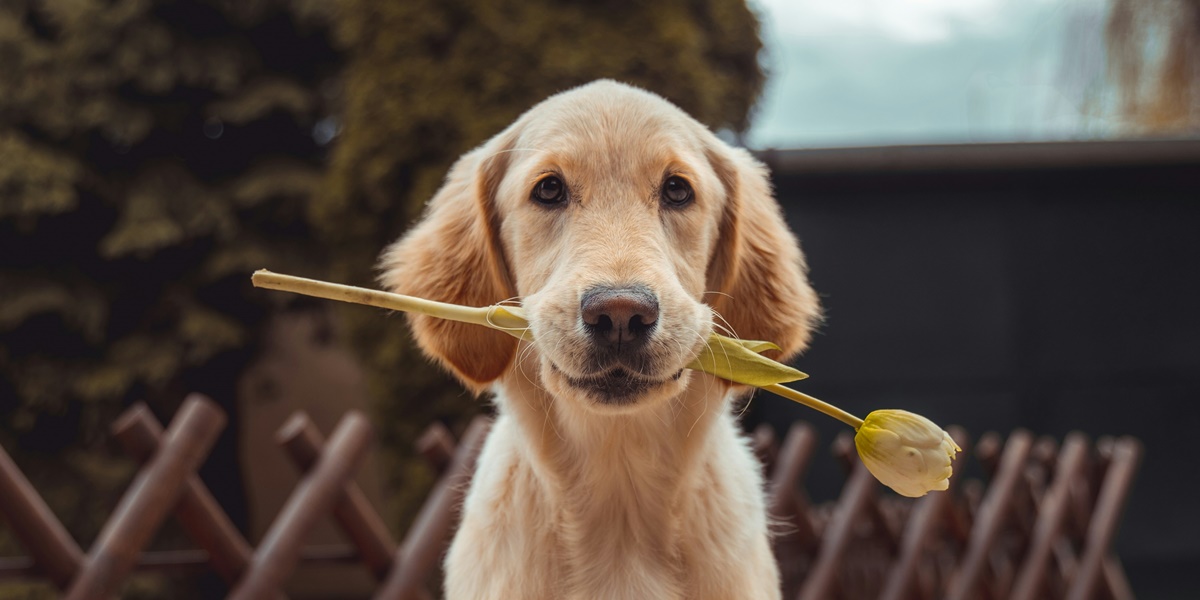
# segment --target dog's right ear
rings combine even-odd
[[[443,186],[429,202],[422,220],[398,241],[385,250],[380,260],[381,280],[384,287],[392,292],[467,306],[483,306],[498,303],[515,295],[498,235],[499,223],[495,205],[495,192],[508,165],[505,139],[514,137],[506,131],[481,147],[465,155],[452,167]],[[507,334],[481,326],[410,314],[408,319],[417,342],[424,352],[448,368],[473,392],[480,393],[507,369],[516,352],[517,341]]]

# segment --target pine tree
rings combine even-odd
[[[77,538],[91,540],[133,470],[107,450],[106,426],[130,401],[147,400],[166,417],[188,391],[201,391],[233,407],[238,377],[258,354],[261,333],[274,313],[315,304],[250,288],[248,275],[258,267],[369,286],[378,253],[413,221],[456,157],[495,134],[531,105],[553,93],[603,76],[659,92],[714,128],[743,132],[763,82],[757,20],[742,0],[664,0],[660,2],[549,0],[430,0],[398,2],[367,0],[6,0],[0,6],[0,443],[20,460]],[[416,354],[399,319],[388,320],[376,311],[340,306],[337,313],[371,376],[389,467],[392,524],[402,530],[433,478],[411,451],[415,434],[436,418],[460,427],[484,407]],[[216,489],[227,509],[238,516],[237,473],[224,472]],[[234,465],[230,443],[208,461],[225,470]],[[80,480],[96,492],[80,495]]]
[[[133,470],[107,450],[105,431],[117,412],[134,400],[146,400],[168,417],[186,392],[201,390],[232,409],[236,379],[255,354],[255,342],[276,301],[251,290],[247,274],[259,267],[315,274],[306,258],[314,254],[305,205],[322,178],[325,149],[320,135],[342,59],[330,44],[326,3],[315,0],[7,0],[0,5],[0,443],[18,458],[60,517],[80,540],[91,540]],[[237,521],[244,509],[233,444],[234,428],[229,428],[205,468],[219,473],[209,483]]]

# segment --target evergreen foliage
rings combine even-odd
[[[328,83],[337,77],[342,59],[329,43],[327,3],[317,0],[6,0],[0,4],[0,442],[17,459],[69,529],[85,544],[92,540],[134,470],[111,449],[104,432],[117,413],[132,401],[145,400],[167,417],[187,391],[202,391],[233,409],[237,376],[253,357],[259,331],[279,300],[251,290],[247,274],[260,266],[316,274],[306,257],[318,256],[303,207],[323,176],[324,148],[313,139],[313,129],[328,113]],[[210,486],[236,519],[245,519],[231,427],[210,460]]]
[[[659,92],[714,128],[743,132],[763,82],[757,21],[743,0],[664,0],[657,2],[550,0],[422,0],[6,0],[0,7],[0,442],[25,464],[59,476],[36,482],[75,535],[89,542],[132,470],[107,451],[105,427],[124,405],[144,399],[167,415],[188,391],[201,391],[232,407],[238,377],[255,356],[261,331],[271,315],[304,302],[250,288],[249,273],[258,268],[371,286],[377,254],[415,219],[455,158],[499,131],[523,111],[552,93],[605,76]],[[342,328],[371,374],[385,448],[392,525],[403,530],[434,477],[410,449],[417,433],[436,418],[460,427],[484,407],[416,354],[400,320],[366,308],[338,307]],[[97,486],[84,494],[81,480]]]

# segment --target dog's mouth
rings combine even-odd
[[[550,367],[562,374],[569,385],[588,392],[601,403],[614,405],[631,404],[651,390],[669,382],[678,380],[682,375],[682,369],[667,378],[657,379],[646,377],[623,368],[617,367],[600,374],[581,377],[574,377],[562,372],[552,361]]]

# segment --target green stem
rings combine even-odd
[[[529,325],[518,313],[516,307],[489,306],[485,307],[468,307],[386,292],[275,273],[263,269],[255,272],[252,277],[253,286],[269,289],[285,291],[333,300],[368,305],[387,309],[411,312],[451,320],[475,324],[507,332],[520,338]]]
[[[830,404],[781,384],[771,384],[760,388],[786,398],[835,418],[851,426],[857,431],[863,425],[863,420]]]

